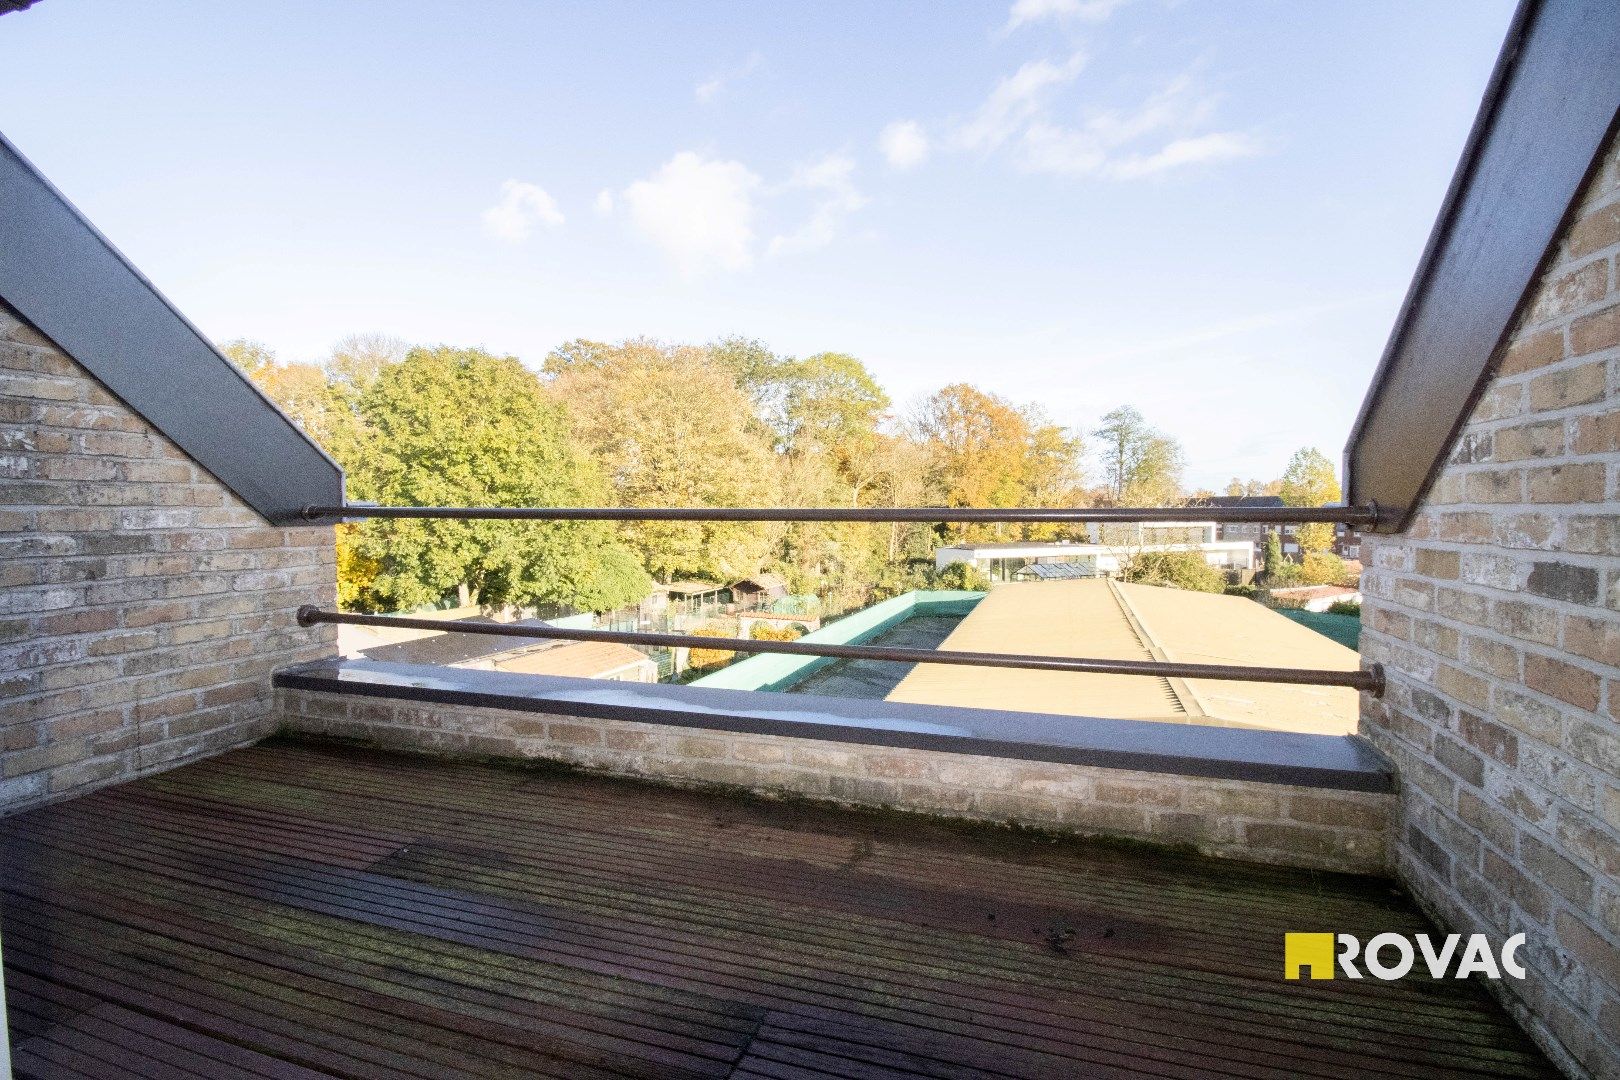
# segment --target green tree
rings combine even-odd
[[[363,454],[365,442],[362,419],[358,416],[355,396],[345,387],[331,383],[322,368],[309,363],[268,364],[255,370],[251,377],[283,410],[289,417],[347,470],[354,468]]]
[[[1130,406],[1121,406],[1105,415],[1093,435],[1098,441],[1105,479],[1115,504],[1131,506],[1160,506],[1173,504],[1179,498],[1184,460],[1179,444],[1150,426],[1136,409]]]
[[[1274,529],[1267,531],[1264,545],[1262,566],[1264,574],[1268,580],[1284,572],[1283,568],[1287,561],[1284,554],[1279,530]]]
[[[413,348],[402,361],[382,369],[359,400],[370,441],[351,474],[358,497],[396,505],[572,506],[604,502],[605,486],[592,462],[572,444],[563,408],[548,397],[538,379],[514,358],[493,356],[481,349]],[[398,610],[435,602],[453,590],[482,605],[558,603],[584,610],[604,611],[643,598],[652,584],[605,523],[376,520],[363,527],[357,549],[380,564],[367,599],[374,606]]]
[[[1298,565],[1288,560],[1283,551],[1279,529],[1267,532],[1264,550],[1262,569],[1265,585],[1269,588],[1280,588],[1298,584],[1300,569]]]
[[[891,401],[860,360],[848,354],[825,352],[781,365],[782,401],[782,450],[791,455],[825,454],[852,481],[863,482],[869,479],[868,464],[878,433],[878,425]]]
[[[592,346],[588,355],[561,364],[548,357],[547,370],[555,373],[550,388],[568,410],[578,444],[601,464],[617,504],[630,507],[737,507],[777,505],[781,497],[781,477],[766,436],[751,421],[753,405],[729,373],[700,348],[666,346],[642,338],[614,346]],[[622,527],[622,539],[650,572],[665,582],[685,575],[729,583],[758,572],[772,553],[781,531],[769,523],[727,522],[633,522]]]

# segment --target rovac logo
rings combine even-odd
[[[1383,981],[1405,977],[1420,958],[1433,978],[1467,978],[1476,974],[1492,979],[1525,977],[1525,970],[1516,957],[1527,936],[1522,933],[1510,936],[1497,953],[1485,934],[1447,935],[1437,944],[1429,935],[1378,934],[1363,944],[1355,935],[1327,933],[1286,933],[1285,938],[1285,979],[1333,979],[1336,971],[1349,979],[1364,978],[1363,972]]]

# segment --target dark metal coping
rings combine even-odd
[[[1581,193],[1620,117],[1620,6],[1612,0],[1523,0],[1513,21],[1461,159],[1346,447],[1345,458],[1349,502],[1376,502],[1397,512],[1380,529],[1404,530],[1445,465],[1453,442],[1488,384],[1527,295],[1554,254]]]
[[[429,630],[530,640],[542,638],[570,641],[594,641],[668,648],[727,649],[731,651],[1080,673],[1346,687],[1381,697],[1386,687],[1383,665],[1374,663],[1363,669],[1305,669],[1253,665],[1211,664],[922,649],[796,641],[780,641],[651,632],[583,629],[526,623],[503,624],[466,621],[456,623],[403,616],[380,616],[327,611],[305,604],[297,611],[298,624],[306,627],[322,623]]]
[[[201,333],[4,138],[0,139],[0,297],[230,490],[271,522],[298,522],[302,506],[343,500],[343,471]]]
[[[851,507],[775,508],[515,507],[452,507],[380,506],[369,503],[303,506],[301,516],[312,521],[375,518],[406,519],[502,520],[691,521],[834,522],[838,521],[948,523],[986,522],[1147,523],[1156,522],[1275,523],[1339,523],[1372,526],[1388,517],[1376,504],[1311,507],[1238,507],[1218,506],[1063,508]]]
[[[1067,717],[1041,714],[523,674],[417,665],[335,660],[315,662],[277,671],[272,684],[286,689],[765,735],[782,736],[1168,774],[1340,790],[1393,792],[1395,778],[1380,757],[1357,736],[1331,736],[1148,721]]]

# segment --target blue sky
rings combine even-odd
[[[252,336],[288,359],[317,359],[346,334],[383,331],[411,341],[482,345],[536,362],[567,338],[758,336],[783,353],[841,350],[863,357],[900,405],[961,379],[1043,407],[1078,431],[1126,401],[1185,444],[1192,484],[1278,475],[1292,450],[1311,443],[1337,456],[1449,179],[1512,10],[1507,0],[1311,4],[1198,0],[1004,0],[998,3],[200,3],[48,0],[0,22],[0,128],[215,341]]]

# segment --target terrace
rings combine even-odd
[[[1422,931],[1428,924],[1384,882],[1125,850],[806,805],[710,795],[554,771],[472,765],[273,741],[10,818],[2,825],[7,977],[16,1071],[26,1077],[599,1076],[689,1077],[1464,1076],[1556,1076],[1527,1039],[1475,985],[1453,981],[1283,983],[1277,976],[1276,941],[1291,927],[1333,925],[1349,932]]]
[[[336,624],[442,630],[445,622],[335,611],[333,525],[343,519],[1185,522],[1187,508],[967,509],[384,507],[344,504],[342,472],[233,367],[18,153],[0,139],[0,347],[7,463],[7,713],[0,733],[0,915],[11,1066],[23,1076],[1195,1076],[1620,1075],[1620,926],[1615,624],[1613,381],[1620,162],[1615,140],[1620,17],[1600,4],[1525,3],[1346,453],[1347,505],[1319,509],[1199,507],[1197,521],[1330,522],[1364,531],[1368,625],[1361,666],[1189,660],[1146,640],[1138,658],[803,641],[742,641],[560,626],[466,625],[466,633],[626,645],[735,648],[788,668],[828,662],[1119,678],[1186,709],[1212,686],[1286,699],[1294,686],[1357,699],[1358,730],[1312,733],[1012,708],[1007,701],[876,700],[336,659]],[[1283,978],[1285,932],[1416,933],[1528,934],[1525,980]],[[1528,465],[1509,448],[1534,420],[1543,457]]]

